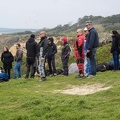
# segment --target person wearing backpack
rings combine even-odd
[[[61,57],[63,68],[63,72],[64,70],[63,75],[68,76],[69,75],[68,70],[68,63],[71,50],[69,45],[68,42],[68,38],[66,37],[64,37],[60,40],[62,40],[62,45],[63,43],[62,50]]]
[[[5,71],[6,75],[7,73],[10,80],[11,74],[10,76],[10,71],[12,68],[12,63],[14,60],[14,58],[12,54],[9,50],[8,47],[5,46],[3,49],[3,52],[1,56],[1,60],[3,63],[3,67]]]
[[[112,53],[114,64],[114,71],[119,70],[119,60],[120,46],[120,34],[115,30],[113,30],[112,33],[112,40],[111,51],[110,52]]]

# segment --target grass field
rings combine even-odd
[[[120,120],[120,72],[116,72],[108,71],[109,72],[98,73],[96,77],[92,78],[78,79],[74,78],[76,74],[69,75],[68,77],[64,77],[60,75],[59,75],[55,77],[48,77],[46,82],[40,82],[38,76],[34,79],[26,79],[22,78],[17,80],[12,80],[12,79],[8,82],[4,82],[0,83],[0,120]],[[93,94],[85,95],[71,95],[59,93],[55,93],[56,90],[64,90],[70,88],[70,86],[81,86],[86,85],[99,84],[104,84],[104,87],[113,86],[109,89],[104,91],[97,92]]]

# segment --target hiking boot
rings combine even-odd
[[[76,78],[83,78],[84,76],[84,74],[80,74],[76,76],[74,77]]]
[[[42,77],[40,81],[42,82],[47,80],[47,78],[46,77]]]

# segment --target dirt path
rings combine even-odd
[[[55,93],[71,94],[74,95],[85,95],[92,94],[97,92],[106,90],[111,88],[112,86],[107,87],[106,88],[104,84],[92,84],[94,85],[90,85],[76,86],[70,86],[70,88],[65,90],[56,90]]]

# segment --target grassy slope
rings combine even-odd
[[[45,82],[39,82],[39,78],[25,80],[24,78],[16,80],[12,80],[8,82],[2,83],[0,83],[0,120],[119,120],[120,118],[120,85],[120,72],[116,72],[108,71],[109,72],[99,73],[95,78],[89,79],[76,79],[74,78],[74,74],[67,77],[55,76],[57,77],[48,77],[48,80]],[[107,86],[113,86],[111,89],[93,94],[84,96],[74,95],[67,95],[58,93],[54,93],[55,90],[65,89],[68,88],[68,85],[76,85],[93,84],[95,83],[104,83],[106,87]]]

